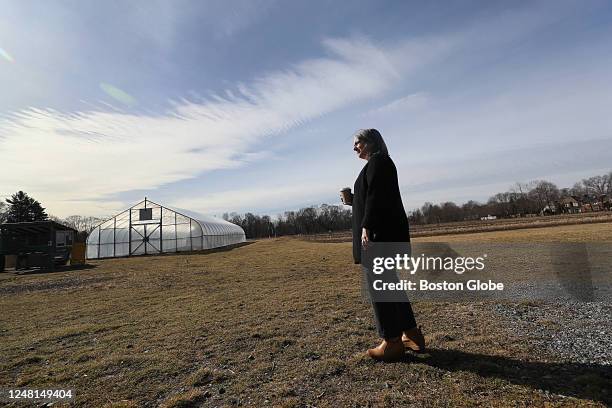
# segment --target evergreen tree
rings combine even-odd
[[[22,191],[20,191],[10,197],[12,198],[6,200],[9,206],[6,216],[6,221],[10,223],[19,222],[27,222],[47,220],[48,216],[45,212],[45,208],[43,208],[39,202],[32,198]]]

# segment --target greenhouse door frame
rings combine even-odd
[[[159,222],[151,222],[136,224],[132,224],[132,212],[133,206],[129,211],[129,256],[136,255],[142,255],[137,253],[136,253],[144,244],[144,255],[153,254],[161,254],[163,247],[162,225],[163,219],[163,207],[159,205],[160,209],[160,215]],[[158,228],[160,232],[159,248],[150,242],[149,238]],[[132,238],[134,232],[143,239],[136,241],[139,245],[132,245]],[[144,235],[134,227],[137,226],[142,226],[144,229]],[[151,252],[146,249],[149,244],[155,251]],[[144,208],[147,209],[147,199],[145,196],[144,204]],[[149,231],[147,231],[147,226],[155,226]]]
[[[136,226],[144,226],[144,235],[130,224],[130,236],[134,237],[133,232],[140,236],[141,240],[135,241],[130,240],[130,256],[135,255],[141,255],[136,253],[144,244],[144,254],[161,254],[162,252],[161,248],[157,248],[154,244],[151,243],[149,239],[152,234],[159,229],[161,230],[161,223],[152,223],[148,224],[137,224]],[[153,247],[155,251],[147,250],[147,243],[152,249]],[[146,226],[154,226],[155,228],[148,230]],[[137,243],[137,245],[133,245],[132,242]],[[161,238],[160,241],[161,244]]]

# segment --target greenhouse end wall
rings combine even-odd
[[[160,205],[145,199],[145,200],[105,221],[92,230],[87,239],[87,259],[95,259],[191,251],[216,248],[246,242],[245,234],[241,227],[224,220],[213,217],[201,216],[196,219],[169,208]]]

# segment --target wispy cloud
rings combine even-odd
[[[408,111],[421,109],[427,106],[431,98],[424,92],[416,92],[388,102],[384,105],[366,112],[368,116],[383,114],[381,115],[391,114],[395,115],[405,113]]]
[[[315,200],[322,195],[329,194],[329,187],[316,182],[306,183],[296,183],[285,185],[274,184],[265,186],[232,190],[226,190],[208,194],[204,194],[193,197],[183,197],[173,200],[168,204],[175,207],[186,208],[203,213],[214,214],[220,214],[230,211],[250,211],[243,207],[245,202],[249,202],[249,207],[270,209],[283,208],[295,208],[305,205],[314,205],[321,204]]]
[[[297,126],[311,119],[385,91],[397,78],[397,69],[384,50],[363,39],[328,39],[323,44],[329,55],[325,58],[306,60],[282,71],[272,72],[220,95],[214,95],[202,102],[180,101],[161,115],[144,115],[112,111],[92,110],[66,113],[50,109],[31,108],[10,114],[0,122],[0,158],[4,167],[12,170],[0,173],[0,184],[9,191],[20,189],[36,192],[60,213],[70,211],[66,207],[71,199],[95,199],[135,189],[153,189],[165,184],[194,177],[206,171],[240,166],[262,150],[261,145],[266,138]],[[368,57],[376,57],[378,63],[373,67]]]

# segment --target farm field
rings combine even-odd
[[[90,261],[91,268],[43,274],[21,275],[0,273],[0,387],[69,388],[76,390],[75,406],[168,406],[276,406],[289,407],[398,406],[540,406],[545,407],[606,406],[611,404],[612,358],[608,349],[612,339],[611,304],[514,302],[415,302],[413,306],[428,341],[429,353],[421,355],[407,353],[404,360],[394,364],[374,363],[363,352],[378,343],[370,307],[361,299],[359,266],[352,264],[350,243],[290,238],[259,240],[230,250],[209,253]],[[612,222],[417,238],[415,242],[612,242]]]
[[[560,225],[547,227],[527,228],[520,228],[487,232],[476,232],[457,234],[450,234],[442,236],[432,236],[416,237],[415,242],[460,242],[464,241],[477,242],[523,242],[525,243],[534,242],[605,242],[612,241],[612,222],[605,223],[593,223]]]
[[[556,226],[584,224],[607,222],[612,222],[612,213],[608,211],[574,214],[561,214],[557,215],[501,219],[491,220],[480,220],[455,222],[435,224],[419,225],[412,226],[412,232],[415,237],[425,236],[482,232],[487,232],[520,229],[525,228],[534,228]]]
[[[557,215],[489,220],[479,220],[419,225],[410,225],[411,235],[414,238],[446,236],[442,239],[435,237],[435,241],[445,240],[447,236],[459,235],[452,240],[461,240],[463,234],[475,234],[483,232],[511,231],[525,229],[547,228],[557,226],[587,225],[601,223],[612,223],[612,213],[608,211],[590,213]],[[340,231],[329,234],[315,234],[304,238],[318,241],[335,242],[351,241],[350,231]],[[498,240],[498,235],[492,234],[485,240]],[[554,240],[564,239],[562,235],[554,235]],[[549,234],[547,230],[542,233],[549,239]]]

